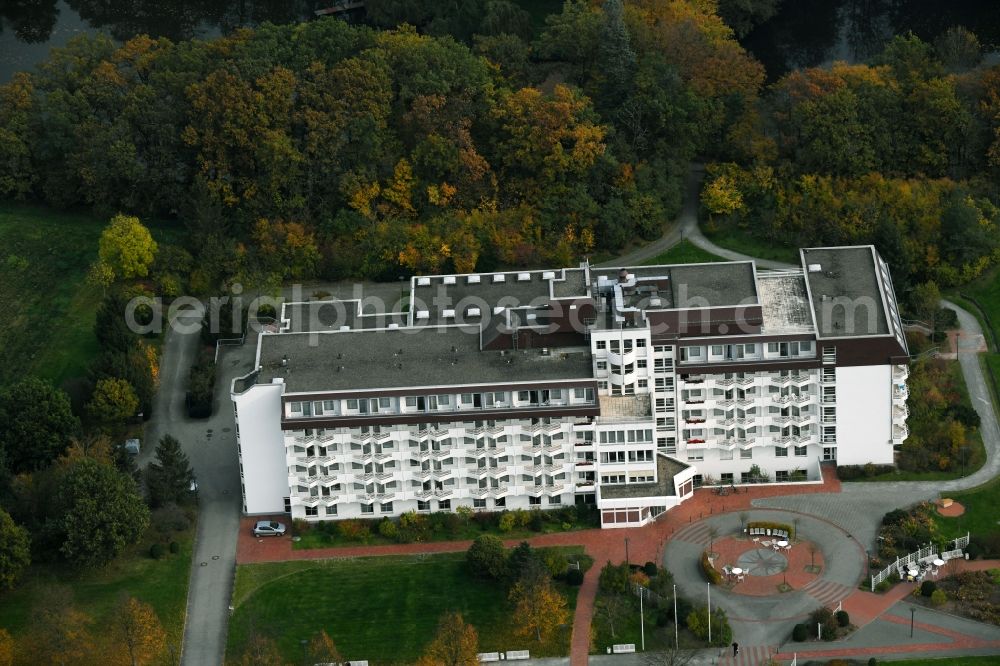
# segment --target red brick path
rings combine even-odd
[[[625,538],[629,540],[629,559],[633,562],[659,561],[667,539],[680,529],[694,522],[713,515],[751,509],[751,500],[769,497],[840,492],[840,484],[833,467],[823,466],[824,483],[796,486],[763,485],[758,487],[740,488],[738,493],[726,496],[715,495],[711,489],[698,489],[694,496],[665,514],[655,522],[642,528],[598,529],[542,535],[527,540],[534,546],[582,545],[596,563],[586,575],[577,599],[571,642],[571,665],[580,666],[588,664],[590,648],[590,631],[600,567],[607,561],[622,562],[625,558]],[[347,557],[436,553],[465,551],[471,542],[465,541],[422,543],[375,546],[356,546],[300,550],[293,550],[289,538],[254,538],[251,531],[254,522],[265,517],[256,516],[242,519],[237,548],[237,564]],[[287,516],[275,516],[276,520],[287,520]],[[507,545],[515,545],[519,540],[511,540]]]

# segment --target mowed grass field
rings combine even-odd
[[[27,374],[34,374],[59,384],[68,378],[84,374],[88,362],[97,352],[97,343],[93,333],[94,314],[102,297],[100,288],[87,285],[85,279],[88,267],[97,255],[98,240],[106,221],[85,214],[54,211],[40,207],[0,203],[0,262],[4,277],[0,282],[0,307],[7,318],[0,330],[0,386]]]
[[[108,220],[84,213],[60,211],[39,206],[0,202],[0,305],[6,319],[0,329],[0,386],[30,374],[49,380],[58,386],[68,379],[84,375],[88,365],[99,351],[93,331],[95,313],[102,298],[102,289],[87,284],[85,279],[90,264],[96,259],[100,235]],[[159,224],[154,227],[144,220],[159,243],[175,234],[170,227]]]
[[[459,611],[478,631],[480,652],[528,649],[533,657],[568,655],[571,626],[556,631],[551,639],[540,644],[533,638],[515,637],[510,607],[503,584],[474,578],[467,573],[464,553],[420,556],[393,556],[242,565],[237,571],[233,604],[235,608],[230,624],[227,655],[230,659],[239,655],[252,628],[275,640],[286,660],[300,659],[300,642],[325,629],[345,659],[358,660],[366,659],[375,664],[413,663],[434,637],[440,616],[447,611]],[[557,583],[558,588],[567,595],[572,616],[577,589]],[[582,548],[569,548],[565,552],[582,553]]]
[[[147,554],[153,537],[152,529],[144,541],[131,549],[104,569],[77,573],[62,567],[47,565],[34,565],[15,589],[0,596],[0,626],[8,630],[16,639],[31,630],[32,604],[44,588],[51,586],[66,586],[71,590],[75,607],[91,619],[90,630],[98,647],[108,650],[121,648],[108,644],[108,624],[121,596],[126,593],[152,605],[168,635],[168,648],[172,648],[174,656],[179,658],[186,608],[188,583],[191,566],[194,526],[170,537],[178,542],[180,549],[177,554],[166,553],[162,559],[154,560]]]

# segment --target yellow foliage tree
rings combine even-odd
[[[157,246],[148,229],[142,225],[138,218],[119,214],[112,218],[108,227],[103,231],[99,241],[99,262],[107,266],[98,270],[104,281],[109,268],[117,278],[126,279],[146,276],[156,254]]]
[[[566,599],[553,586],[550,578],[544,575],[530,580],[521,580],[511,588],[510,597],[515,605],[514,617],[516,624],[516,635],[529,636],[534,634],[537,640],[541,641],[546,638],[559,626],[566,623],[569,619]]]
[[[461,614],[450,612],[442,616],[439,622],[437,633],[434,639],[428,646],[421,658],[416,662],[417,666],[478,666],[478,634],[473,626],[465,622]]]
[[[119,663],[131,666],[140,666],[157,663],[166,650],[166,634],[152,606],[130,596],[122,597],[116,610],[110,629],[114,640],[112,642],[119,650],[116,656]]]
[[[334,642],[324,629],[319,634],[313,637],[310,642],[308,648],[309,663],[340,663],[342,658]]]
[[[97,382],[91,401],[87,405],[87,413],[94,420],[103,423],[121,422],[135,415],[139,407],[139,400],[133,388],[127,380],[119,378],[104,378]]]
[[[35,601],[31,624],[31,629],[25,639],[19,642],[18,653],[27,659],[27,663],[40,664],[49,664],[53,666],[75,666],[88,663],[95,655],[95,647],[89,628],[92,621],[90,617],[74,608],[71,596],[65,588],[52,588],[41,592]]]
[[[14,656],[14,639],[6,629],[0,628],[0,666],[10,666],[13,664]]]

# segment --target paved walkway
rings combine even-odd
[[[200,334],[194,325],[189,329],[172,329],[166,335],[161,362],[161,382],[155,401],[153,414],[146,426],[145,443],[139,462],[142,466],[153,459],[155,444],[163,434],[170,434],[178,439],[189,458],[199,483],[199,519],[188,588],[187,610],[180,662],[185,666],[215,666],[223,662],[232,581],[235,569],[236,533],[240,511],[240,491],[233,411],[228,396],[230,381],[233,376],[247,372],[253,360],[253,347],[226,348],[220,356],[213,417],[202,421],[187,418],[184,402],[188,373],[198,351]],[[181,314],[183,325],[197,324],[201,314]]]

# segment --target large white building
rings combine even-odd
[[[906,386],[908,353],[887,266],[872,246],[802,249],[799,270],[764,271],[751,262],[649,266],[609,270],[588,266],[555,270],[413,277],[406,312],[390,312],[374,299],[285,303],[277,330],[259,333],[256,371],[233,382],[245,513],[286,513],[310,520],[397,515],[407,511],[453,510],[462,505],[488,510],[555,506],[596,501],[606,527],[641,525],[686,499],[698,484],[814,481],[821,478],[820,463],[893,463],[895,447],[906,438]]]

